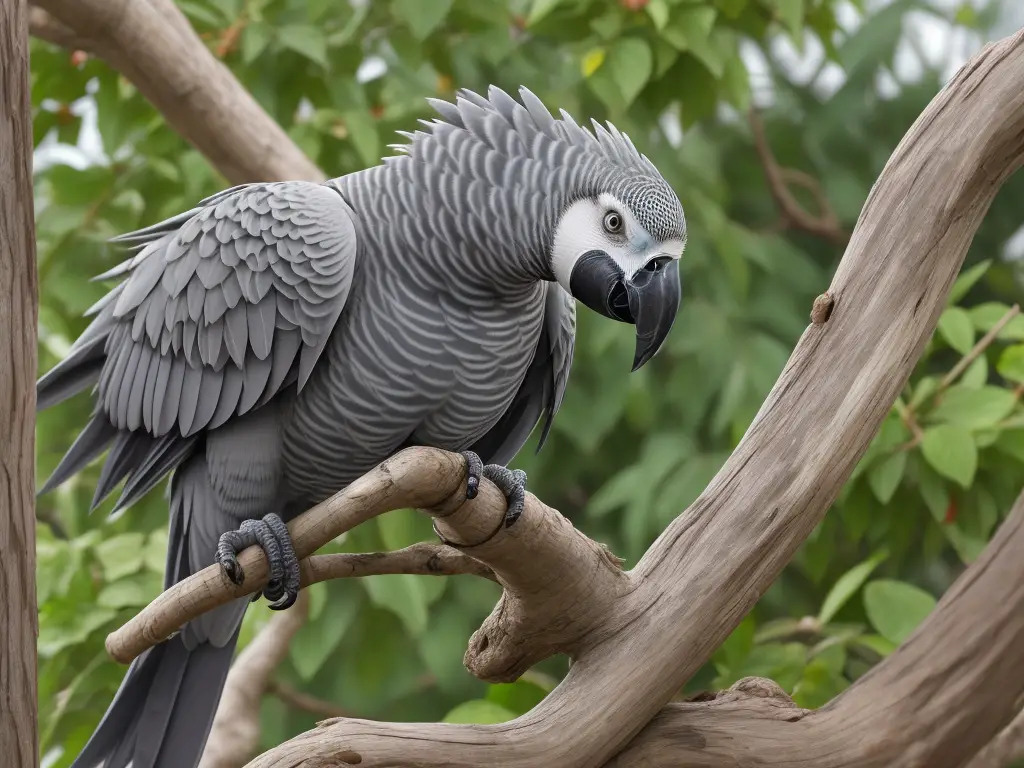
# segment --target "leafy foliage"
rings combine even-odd
[[[685,302],[664,354],[631,376],[632,331],[582,311],[573,377],[549,445],[540,456],[525,448],[515,463],[528,471],[532,490],[633,564],[663,527],[699,495],[745,431],[805,327],[812,299],[826,288],[841,251],[832,243],[781,226],[742,114],[753,98],[740,41],[765,54],[777,104],[765,116],[768,139],[780,163],[816,177],[847,231],[892,149],[943,82],[931,69],[888,101],[877,96],[876,77],[891,68],[904,14],[923,3],[896,1],[849,34],[839,29],[830,0],[399,0],[345,4],[314,0],[180,0],[180,5],[212,49],[320,167],[339,175],[376,163],[395,133],[427,115],[424,96],[450,97],[454,87],[530,86],[551,108],[613,121],[636,140],[680,193],[691,231],[684,267]],[[992,208],[924,357],[838,501],[783,575],[687,689],[721,688],[748,674],[773,677],[805,707],[819,706],[851,683],[911,633],[963,567],[978,555],[1024,482],[1024,317],[1007,315],[1020,290],[1014,266],[997,258],[1019,223],[1020,178],[1009,183]],[[159,117],[133,86],[101,62],[34,42],[32,56],[36,141],[78,142],[85,98],[94,100],[105,159],[82,169],[57,163],[36,172],[41,308],[41,368],[51,367],[86,325],[81,315],[105,290],[87,280],[117,262],[105,239],[185,209],[227,183]],[[486,686],[461,666],[467,638],[498,599],[498,587],[476,579],[383,576],[313,586],[312,617],[294,642],[279,679],[365,718],[490,722],[508,720],[539,702],[566,670],[564,659],[550,660],[513,685]],[[124,673],[103,651],[103,636],[160,591],[166,539],[166,505],[159,490],[116,519],[106,520],[111,501],[87,514],[98,473],[96,465],[39,503],[40,692],[43,748],[54,768],[68,765],[94,728]],[[427,520],[403,510],[360,527],[330,546],[334,552],[391,549],[433,537]],[[48,476],[90,412],[87,396],[38,417],[38,476]],[[846,78],[829,96],[783,69],[771,54],[780,38],[801,49],[815,42]],[[262,703],[267,747],[311,726],[316,718],[269,695]],[[247,614],[243,646],[269,615],[258,605]],[[674,115],[686,132],[681,143],[665,114]],[[995,337],[976,350],[983,336],[1005,320]]]

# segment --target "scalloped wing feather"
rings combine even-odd
[[[139,253],[106,274],[125,278],[114,290],[113,308],[103,319],[113,325],[106,341],[106,359],[99,383],[99,403],[112,424],[118,429],[143,430],[158,438],[176,428],[186,437],[219,425],[267,402],[293,381],[303,387],[319,359],[350,293],[358,251],[355,215],[341,196],[329,186],[303,182],[245,184],[212,196],[192,210],[116,240],[136,244]]]

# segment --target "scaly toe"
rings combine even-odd
[[[477,496],[479,489],[479,482],[484,470],[484,466],[478,454],[472,451],[462,451],[461,454],[466,460],[467,464],[467,482],[466,499],[471,500]]]
[[[509,527],[516,522],[524,510],[527,476],[523,470],[512,470],[500,465],[492,464],[484,467],[483,475],[493,482],[505,495],[507,507],[505,518],[505,528]]]

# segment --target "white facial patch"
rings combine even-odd
[[[632,276],[658,254],[680,258],[686,243],[677,238],[663,242],[656,241],[641,227],[629,209],[611,194],[601,194],[596,201],[588,199],[575,202],[564,211],[557,225],[552,252],[552,270],[559,284],[570,293],[570,278],[575,264],[583,254],[596,250],[605,252],[616,262],[627,276]],[[610,211],[614,211],[622,217],[623,226],[620,234],[609,234],[604,227],[604,217]]]

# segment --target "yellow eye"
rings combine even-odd
[[[622,217],[616,211],[608,211],[604,217],[603,224],[606,231],[613,234],[617,234],[621,232],[623,225]]]

